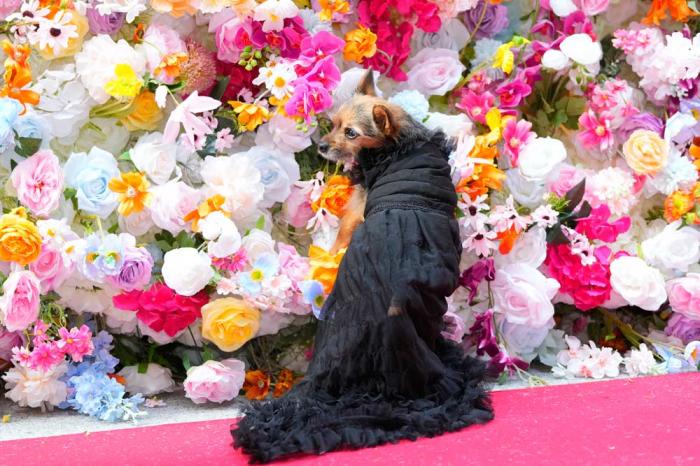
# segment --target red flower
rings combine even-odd
[[[173,337],[193,323],[196,319],[201,317],[201,308],[209,302],[209,296],[204,292],[200,292],[193,296],[189,297],[179,295],[164,284],[156,283],[146,291],[137,290],[120,294],[113,297],[113,305],[119,309],[137,312],[137,319],[156,332],[164,331],[168,335]]]

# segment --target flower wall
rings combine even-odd
[[[457,142],[450,157],[464,249],[460,287],[451,298],[443,335],[487,361],[494,376],[536,379],[527,372],[531,365],[563,377],[606,377],[696,370],[700,356],[700,123],[700,18],[693,2],[612,0],[140,0],[6,0],[0,5],[4,74],[0,89],[0,182],[3,186],[0,225],[0,368],[5,396],[23,407],[71,409],[105,420],[135,419],[160,401],[154,395],[181,388],[194,403],[224,402],[241,395],[254,399],[283,395],[301,377],[312,354],[316,317],[332,287],[341,256],[328,253],[353,187],[343,168],[320,158],[315,146],[332,125],[329,116],[349,97],[367,70],[374,70],[380,93],[430,128],[443,130]]]

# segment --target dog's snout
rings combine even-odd
[[[324,154],[328,151],[329,147],[329,143],[325,141],[320,141],[318,145],[318,149],[320,153]]]

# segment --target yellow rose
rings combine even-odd
[[[322,285],[326,294],[330,293],[334,285],[337,275],[339,267],[346,250],[342,248],[336,255],[332,255],[324,249],[312,244],[309,249],[309,257],[311,269],[310,274],[311,279],[319,281]]]
[[[0,217],[0,261],[12,261],[24,266],[34,261],[39,256],[41,249],[42,239],[37,227],[27,219],[25,208],[18,208]]]
[[[202,336],[213,343],[224,352],[236,351],[257,334],[260,323],[260,312],[243,301],[236,298],[220,298],[209,303],[202,308]]]
[[[643,175],[655,174],[661,170],[667,163],[669,152],[669,144],[655,132],[647,130],[635,130],[629,137],[623,146],[623,154],[626,161],[630,168],[638,174]]]
[[[163,113],[156,103],[155,98],[155,94],[149,91],[143,91],[133,101],[131,113],[120,120],[129,131],[137,131],[141,130],[148,131],[154,131],[163,117]]]
[[[52,47],[48,46],[39,50],[39,53],[44,59],[49,60],[72,56],[81,49],[85,35],[89,32],[89,24],[87,19],[74,10],[67,10],[65,14],[70,15],[70,19],[67,24],[73,25],[77,27],[76,33],[78,34],[77,37],[73,37],[68,40],[67,47],[61,50],[58,54],[54,54]]]

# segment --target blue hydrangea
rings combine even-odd
[[[424,121],[428,115],[429,109],[429,102],[423,94],[415,90],[405,90],[396,94],[389,99],[390,102],[401,107],[405,111],[416,120],[420,122]]]

